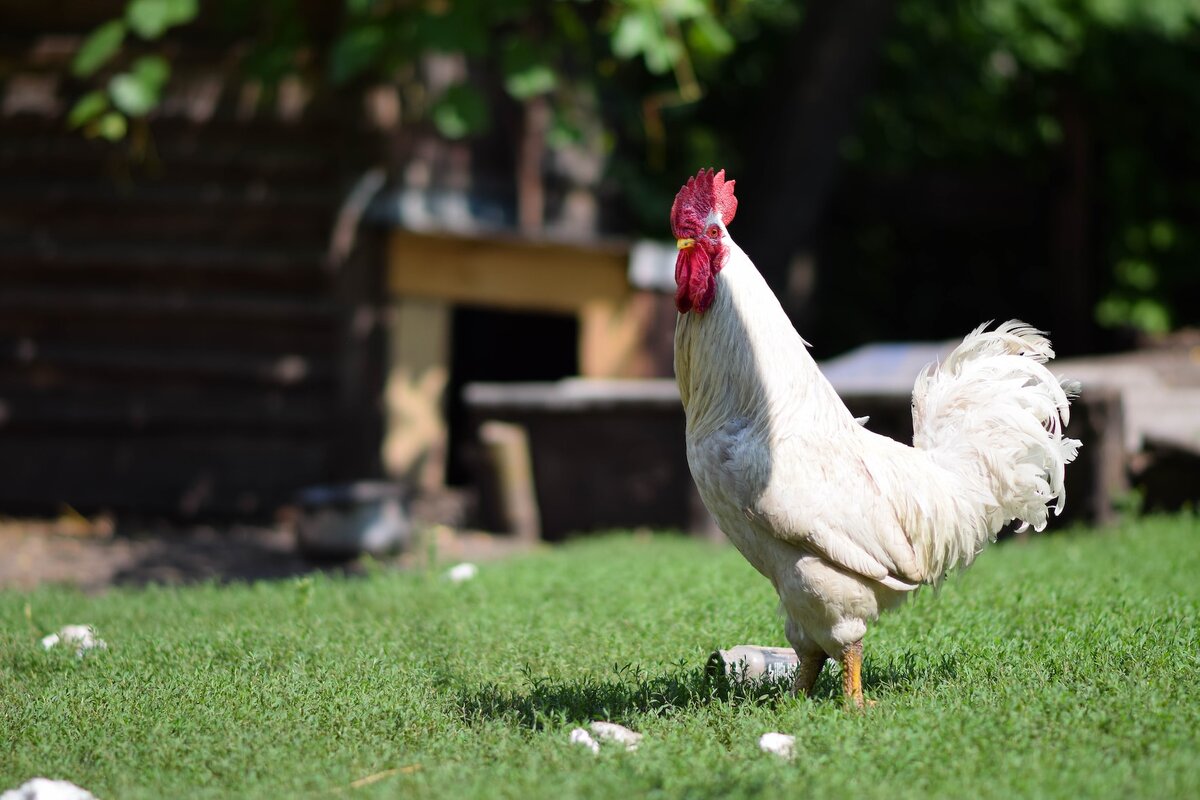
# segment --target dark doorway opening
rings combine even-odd
[[[473,478],[470,460],[475,434],[470,425],[462,395],[463,387],[472,382],[552,381],[578,374],[578,322],[575,316],[543,313],[529,313],[460,306],[453,310],[452,331],[451,370],[447,395],[447,414],[449,445],[446,481],[451,486],[464,486]]]

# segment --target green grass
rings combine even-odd
[[[454,586],[438,577],[377,570],[361,579],[312,578],[251,585],[116,590],[97,598],[58,588],[0,595],[0,790],[39,774],[70,779],[103,797],[629,797],[660,796],[901,798],[910,797],[1194,797],[1200,795],[1200,519],[1150,518],[1114,531],[1053,535],[993,548],[967,573],[883,619],[867,636],[865,684],[878,706],[860,714],[842,708],[834,667],[821,677],[815,701],[797,701],[772,690],[724,696],[703,677],[703,660],[717,646],[784,643],[772,588],[732,551],[670,536],[597,538],[485,568],[473,582]],[[598,758],[566,741],[571,727],[595,718],[612,718],[646,734],[637,754],[605,750]],[[94,623],[110,648],[82,659],[38,646],[41,630],[26,615],[47,629],[74,622]],[[757,751],[758,735],[773,730],[794,733],[800,752],[790,764]],[[408,767],[358,789],[356,778]]]

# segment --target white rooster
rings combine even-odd
[[[1051,502],[1056,513],[1064,507],[1064,466],[1074,459],[1080,442],[1062,436],[1069,417],[1068,396],[1079,388],[1056,379],[1044,365],[1053,355],[1049,341],[1037,330],[1013,320],[989,332],[981,325],[940,365],[925,368],[913,392],[914,447],[869,432],[856,421],[820,371],[765,281],[727,232],[737,207],[733,183],[707,169],[688,181],[674,200],[670,224],[677,239],[675,369],[685,413],[688,464],[706,507],[741,553],[776,587],[786,619],[786,636],[799,657],[794,691],[808,695],[828,657],[841,661],[846,700],[862,707],[862,641],[868,624],[923,584],[935,584],[955,565],[967,565],[1010,520],[1043,530]]]

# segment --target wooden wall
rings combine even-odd
[[[290,109],[246,103],[247,87],[233,78],[212,42],[176,50],[178,97],[170,98],[159,115],[118,145],[92,141],[64,128],[63,115],[78,88],[57,77],[80,30],[33,32],[16,24],[0,36],[0,515],[56,513],[66,504],[86,513],[102,510],[179,518],[266,517],[298,487],[343,476],[361,476],[375,469],[367,442],[371,399],[362,382],[375,368],[362,352],[346,353],[370,345],[371,262],[359,256],[337,264],[326,255],[338,207],[358,169],[373,157],[371,138],[331,107]]]

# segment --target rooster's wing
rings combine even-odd
[[[848,435],[855,437],[840,447],[829,441],[803,442],[801,437],[791,437],[781,446],[772,447],[773,455],[766,486],[747,509],[747,516],[762,534],[772,536],[808,551],[845,570],[879,582],[895,590],[912,591],[925,579],[911,539],[900,522],[890,496],[897,488],[895,479],[896,467],[912,460],[912,449],[860,429]],[[859,436],[872,437],[882,442],[883,453],[871,453]]]

